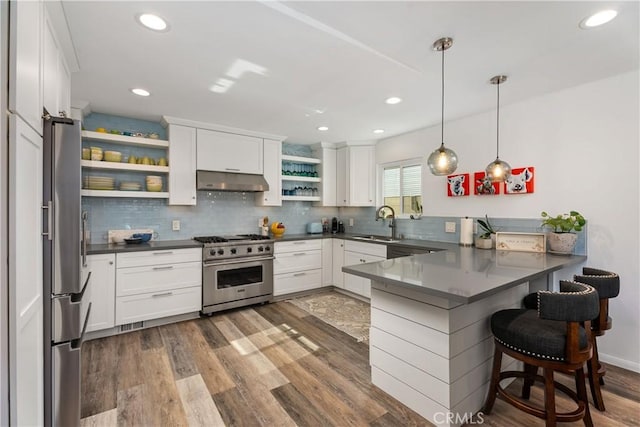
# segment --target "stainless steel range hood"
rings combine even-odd
[[[244,192],[260,192],[269,190],[269,185],[262,175],[238,173],[234,173],[197,170],[196,181],[197,190],[229,191]]]

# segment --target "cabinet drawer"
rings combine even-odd
[[[201,285],[202,279],[202,262],[186,263],[138,267],[122,268],[118,268],[116,272],[116,295],[119,296],[131,295],[175,289]]]
[[[276,242],[275,245],[274,253],[279,254],[277,253],[300,252],[310,250],[321,250],[322,246],[322,239],[316,239],[314,240],[304,240],[285,242]]]
[[[322,252],[318,250],[316,251],[303,251],[297,252],[276,254],[274,261],[274,274],[278,274],[302,271],[322,268]]]
[[[358,242],[345,240],[345,251],[358,252],[356,253],[367,254],[382,257],[386,259],[387,249],[385,244],[381,244]]]
[[[296,292],[318,288],[322,286],[322,269],[316,269],[302,272],[283,274],[274,275],[274,296],[283,295]]]
[[[189,249],[175,249],[159,250],[119,253],[117,255],[117,268],[130,267],[137,267],[153,265],[170,264],[186,262],[201,262],[202,256],[202,248],[191,248]]]
[[[161,292],[127,296],[123,297],[117,297],[115,311],[116,325],[125,324],[139,321],[155,319],[163,317],[198,311],[201,309],[201,286],[192,287]]]

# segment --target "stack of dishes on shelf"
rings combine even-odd
[[[102,148],[98,147],[91,147],[91,160],[96,161],[102,161],[103,159],[103,152]]]
[[[121,162],[122,160],[122,153],[118,151],[105,151],[104,154],[104,160],[108,162]]]
[[[91,190],[114,190],[115,186],[114,177],[91,176],[87,176],[84,181],[85,187]]]
[[[154,176],[148,175],[150,176],[146,176],[146,185],[147,191],[154,192],[158,192],[162,191],[162,177],[160,176]]]
[[[121,191],[140,191],[141,189],[141,184],[136,182],[122,182],[119,187],[120,192]]]

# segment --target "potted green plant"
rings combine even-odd
[[[576,244],[577,238],[576,232],[581,231],[586,223],[586,219],[577,211],[570,211],[568,215],[566,213],[553,216],[544,211],[541,213],[542,219],[541,226],[551,230],[547,236],[549,251],[554,253],[567,254],[571,254]]]
[[[489,220],[487,215],[485,215],[485,220],[477,219],[479,229],[479,233],[476,237],[475,242],[475,247],[483,249],[492,249],[495,245],[495,234],[497,230],[493,227]]]

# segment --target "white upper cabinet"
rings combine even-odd
[[[37,132],[42,135],[43,85],[41,61],[43,36],[42,36],[44,7],[42,1],[12,1],[10,5],[10,17],[9,76],[10,81],[9,90],[9,108],[12,112],[17,114]]]
[[[375,145],[348,145],[337,150],[336,163],[336,196],[337,206],[375,206]]]
[[[196,129],[189,127],[171,124],[168,126],[169,142],[169,190],[169,205],[196,205]]]
[[[375,206],[375,146],[354,146],[349,148],[349,184],[350,206]]]
[[[203,129],[197,129],[197,170],[204,170],[238,173],[263,174],[263,139],[257,137],[221,132]]]
[[[70,72],[65,60],[60,43],[48,11],[45,8],[44,15],[42,63],[43,67],[43,104],[48,113],[54,116],[66,116],[70,115]]]
[[[282,156],[282,143],[279,141],[264,139],[264,156],[263,165],[264,177],[269,186],[269,191],[261,192],[256,193],[256,204],[262,206],[282,206],[281,162]]]

